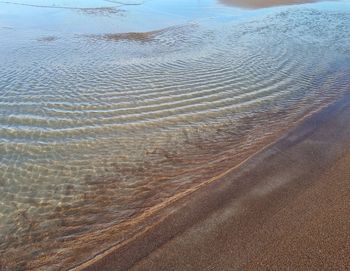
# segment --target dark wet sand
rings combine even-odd
[[[173,206],[166,209],[167,216],[159,223],[123,246],[106,252],[77,270],[189,270],[349,270],[350,264],[350,96],[315,114],[278,141],[263,150],[248,160],[238,168],[222,176],[217,180],[177,202]]]
[[[116,41],[131,41],[148,42],[153,40],[157,34],[157,31],[153,31],[151,32],[139,32],[119,33],[111,34],[95,35],[91,35],[87,36],[97,40]]]
[[[97,35],[87,35],[85,36],[93,39],[95,40],[116,41],[114,42],[123,41],[130,41],[145,42],[149,42],[154,40],[160,35],[168,32],[176,30],[176,31],[187,30],[195,26],[195,24],[185,24],[185,25],[170,27],[165,28],[157,30],[145,32],[137,32],[115,33],[109,33]]]
[[[276,6],[283,5],[289,5],[307,3],[317,2],[317,0],[218,0],[222,3],[227,5],[238,6],[248,8],[260,8]]]

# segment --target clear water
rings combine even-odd
[[[152,214],[178,196],[238,163],[294,125],[306,115],[350,92],[350,4],[346,1],[317,3],[257,10],[244,10],[223,5],[213,0],[199,1],[172,0],[126,1],[127,5],[111,1],[17,0],[16,2],[0,1],[0,270],[66,270],[87,261],[100,252],[123,242],[152,223]]]

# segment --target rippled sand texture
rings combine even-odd
[[[162,31],[147,42],[101,39],[79,36],[71,40],[64,37],[50,42],[24,43],[15,49],[5,44],[0,59],[0,155],[0,266],[6,270],[60,270],[78,265],[111,246],[119,244],[154,222],[151,214],[185,191],[228,169],[273,139],[308,113],[342,96],[349,91],[350,75],[350,42],[348,33],[350,18],[349,13],[323,12],[312,10],[290,9],[256,21],[210,28],[199,25],[188,25]]]

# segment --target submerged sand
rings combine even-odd
[[[157,33],[156,31],[151,31],[153,32],[139,32],[121,33],[117,33],[98,35],[91,35],[87,36],[90,37],[96,40],[115,41],[131,41],[148,42],[153,40]]]
[[[283,5],[291,5],[295,4],[310,3],[318,1],[316,0],[218,0],[222,3],[228,5],[238,6],[248,8],[260,8],[276,6]]]
[[[118,250],[109,251],[77,270],[175,270],[350,270],[350,238],[349,234],[350,218],[350,167],[350,99],[347,98],[316,114],[278,141],[253,157],[236,170],[231,172],[179,202],[168,211],[168,216],[161,222]]]

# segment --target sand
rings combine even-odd
[[[275,239],[265,246],[263,251],[259,253],[244,266],[244,270],[282,270],[288,268],[291,270],[350,270],[350,158],[350,150],[346,154],[321,176],[316,185],[307,190],[294,201],[286,206],[273,218],[266,225],[260,234],[264,234],[263,230],[270,235],[274,235]]]
[[[157,33],[158,32],[155,31],[151,32],[140,32],[120,33],[111,34],[95,35],[89,35],[87,36],[96,40],[116,41],[131,41],[148,42],[154,40],[155,37]]]
[[[191,230],[167,244],[136,265],[132,270],[350,270],[350,152],[349,150],[345,155],[321,176],[317,183],[308,188],[286,204],[269,212],[265,203],[263,208],[257,206],[244,210],[247,216],[241,221],[234,221],[225,211],[230,213],[234,210],[234,206],[227,206],[228,210],[220,210],[221,214],[214,215]],[[266,212],[271,214],[265,216]]]
[[[262,8],[275,6],[284,5],[291,5],[295,4],[310,3],[318,1],[316,0],[218,0],[222,3],[227,5],[238,6],[246,8]]]
[[[350,266],[350,106],[350,97],[347,97],[311,117],[278,141],[258,153],[235,170],[184,198],[166,210],[167,214],[159,223],[120,248],[108,251],[76,270],[257,270],[349,270]]]

